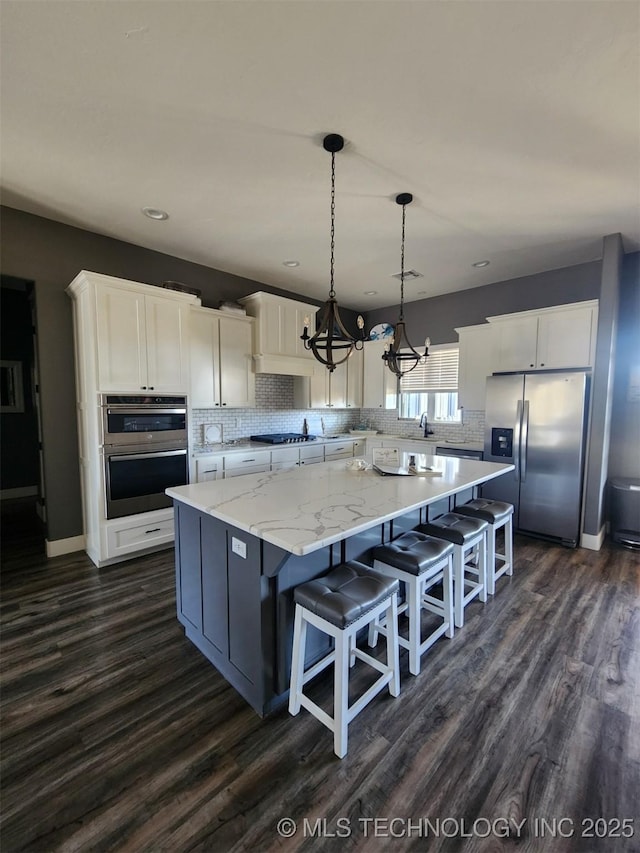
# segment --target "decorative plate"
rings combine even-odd
[[[369,337],[370,340],[379,340],[393,337],[394,332],[394,328],[392,325],[385,323],[379,323],[370,330]]]

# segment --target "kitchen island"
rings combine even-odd
[[[417,469],[432,469],[422,476],[381,476],[374,471],[350,468],[355,460],[330,462],[303,469],[265,473],[171,488],[166,493],[174,499],[175,525],[177,614],[187,636],[262,717],[286,702],[289,680],[294,608],[292,589],[350,558],[370,564],[370,549],[427,520],[430,506],[448,499],[452,507],[457,494],[514,470],[512,465],[417,454]],[[319,633],[306,643],[309,661],[326,651],[326,638]]]

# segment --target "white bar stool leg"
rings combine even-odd
[[[294,625],[294,638],[292,654],[291,675],[291,686],[289,698],[289,713],[296,716],[299,712],[301,707],[301,697],[303,690],[303,681],[305,652],[307,628],[307,623],[303,615],[303,609],[296,603]]]
[[[348,680],[351,652],[351,635],[345,631],[336,631],[335,637],[334,684],[334,752],[339,758],[343,758],[347,753],[348,739],[348,726],[349,720],[348,705],[349,691]]]

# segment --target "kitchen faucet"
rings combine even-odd
[[[424,438],[428,437],[429,435],[433,435],[433,430],[429,429],[427,416],[427,412],[423,412],[421,416],[419,424],[420,428],[424,427]]]

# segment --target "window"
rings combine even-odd
[[[400,409],[399,418],[404,419],[418,419],[426,411],[429,422],[460,422],[461,414],[458,404],[458,373],[459,349],[457,345],[448,344],[431,347],[428,359],[400,379]]]

